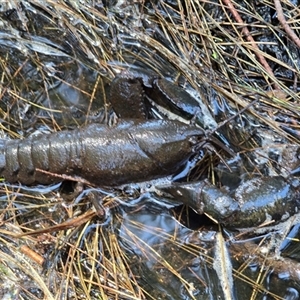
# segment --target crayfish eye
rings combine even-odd
[[[191,145],[194,145],[192,146],[199,144],[199,142],[202,140],[197,136],[193,136],[189,138],[189,143],[190,141]]]

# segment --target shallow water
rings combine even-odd
[[[107,2],[105,6],[90,0],[83,4],[79,1],[54,3],[49,1],[12,1],[11,6],[1,7],[0,22],[1,95],[0,110],[1,123],[7,138],[25,137],[33,133],[57,131],[104,118],[109,111],[108,86],[112,79],[124,69],[145,69],[153,71],[184,88],[206,107],[218,122],[235,113],[235,107],[229,103],[227,98],[217,92],[210,83],[222,85],[222,76],[216,80],[223,63],[214,62],[216,74],[203,63],[207,61],[201,36],[192,22],[190,30],[193,43],[187,43],[181,30],[181,17],[177,2],[146,2],[144,7],[139,3]],[[116,190],[97,190],[99,209],[105,211],[105,219],[101,213],[73,226],[54,231],[47,235],[41,234],[25,240],[29,244],[46,258],[43,273],[41,266],[36,266],[53,296],[58,295],[62,300],[83,295],[93,298],[148,299],[226,299],[220,277],[234,278],[231,294],[237,299],[273,299],[299,299],[298,256],[298,225],[289,224],[284,228],[263,233],[252,231],[240,236],[238,231],[223,231],[224,240],[223,247],[228,250],[233,268],[223,275],[215,271],[216,251],[216,237],[220,230],[214,223],[165,199],[156,198],[148,193],[141,197],[134,183],[127,193]],[[7,233],[48,228],[79,216],[94,207],[85,190],[72,202],[65,202],[59,186],[27,187],[2,183],[0,197],[1,229],[0,256],[17,254],[12,245],[21,245],[25,239],[15,238]],[[252,116],[246,115],[236,119],[219,130],[232,144],[232,148],[245,150],[241,155],[241,161],[227,162],[235,171],[230,180],[233,189],[242,178],[255,174],[272,175],[275,171],[286,175],[298,165],[297,154],[286,160],[287,149],[277,145],[286,142],[285,138],[264,127]],[[25,276],[17,278],[24,290],[20,292],[27,300],[30,291],[37,296],[46,295],[39,282]],[[205,155],[205,161],[190,176],[210,177],[212,161]],[[281,268],[268,254],[279,248],[288,268]],[[2,296],[20,290],[14,277],[9,289],[3,289]],[[198,4],[194,17],[205,8],[216,10],[215,2],[208,4]],[[246,76],[247,82],[264,85],[264,80]],[[244,76],[233,70],[224,81]],[[221,172],[228,179],[224,165],[220,164],[217,173],[221,180]],[[16,272],[21,272],[21,267],[16,264],[9,266]],[[296,127],[298,121],[288,116],[288,122]],[[68,292],[59,286],[67,281],[69,285]],[[173,26],[178,27],[180,34],[171,34]],[[270,108],[256,107],[264,113],[271,112]],[[262,146],[259,150],[249,152],[244,149]],[[280,112],[273,119],[283,121]],[[214,17],[224,16],[220,9]],[[231,66],[237,62],[230,56]],[[270,11],[260,7],[266,15]],[[287,86],[292,84],[286,76]],[[290,58],[283,57],[286,64]],[[190,175],[186,173],[176,179]],[[65,276],[69,272],[75,276]],[[183,11],[188,9],[186,2]]]

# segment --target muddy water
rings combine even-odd
[[[221,64],[215,62],[207,68],[201,37],[193,27],[193,18],[189,14],[193,44],[186,43],[182,35],[174,36],[169,29],[170,23],[159,24],[161,20],[172,20],[180,26],[181,15],[177,3],[168,1],[138,3],[116,2],[96,3],[92,1],[53,4],[53,1],[11,1],[11,4],[1,4],[0,23],[1,95],[0,112],[5,138],[13,138],[77,127],[88,122],[106,120],[110,110],[107,89],[113,78],[125,69],[149,69],[184,88],[197,99],[202,101],[216,121],[221,121],[235,112],[235,107],[210,86],[210,81],[221,85],[223,76],[218,77],[222,69]],[[105,218],[95,217],[73,228],[62,237],[54,232],[56,240],[40,235],[30,245],[47,258],[43,274],[40,267],[36,267],[47,284],[51,293],[62,298],[71,298],[75,293],[84,294],[92,299],[118,296],[122,299],[225,299],[223,278],[232,278],[231,296],[237,299],[249,299],[255,293],[255,299],[299,299],[298,256],[299,248],[297,240],[299,233],[296,225],[290,233],[286,232],[291,224],[264,232],[248,233],[239,237],[237,231],[224,231],[225,242],[223,247],[228,250],[232,267],[228,263],[222,276],[214,263],[219,259],[215,249],[219,228],[212,222],[189,211],[181,210],[177,204],[163,198],[156,198],[151,194],[141,195],[133,183],[125,192],[97,189],[97,201],[104,206]],[[93,208],[88,188],[72,198],[74,204],[65,201],[61,196],[66,191],[57,186],[42,186],[31,188],[2,184],[1,189],[1,215],[3,219],[2,230],[1,255],[8,252],[13,258],[12,237],[6,233],[15,230],[17,225],[23,225],[23,230],[51,227],[55,223],[62,223]],[[299,168],[297,154],[285,161],[288,150],[277,145],[269,146],[269,142],[282,143],[287,141],[269,129],[259,128],[259,121],[250,116],[242,116],[220,130],[232,143],[232,148],[239,152],[241,143],[244,151],[247,147],[263,146],[258,150],[242,155],[243,164],[227,162],[235,171],[231,177],[238,181],[254,172],[272,176],[275,171],[286,177],[286,171]],[[75,273],[74,277],[62,276],[71,256],[71,245],[75,245],[83,274],[92,282],[88,288],[82,281],[76,279],[78,268],[70,265],[68,271]],[[38,282],[29,283],[28,277],[19,277],[23,289],[20,293],[25,298],[32,293],[42,298],[45,294]],[[280,268],[269,256],[270,264],[266,264],[262,258],[282,243],[280,249],[289,268]],[[225,17],[213,0],[210,5],[199,5],[194,13],[194,17],[205,8],[208,12],[215,11],[215,17]],[[206,177],[212,163],[208,158],[203,164],[204,172],[196,168],[192,175]],[[67,296],[57,288],[62,279],[68,281],[70,288]],[[291,73],[285,74],[281,65],[276,72],[285,77],[286,86],[291,87]],[[2,297],[19,290],[13,282],[9,289],[1,289]],[[246,82],[264,85],[263,77],[255,78],[248,76]],[[258,10],[264,17],[273,16],[263,4]],[[218,166],[220,180],[223,173],[228,181],[227,170],[222,164]],[[245,76],[235,72],[229,72],[227,80]],[[110,266],[108,262],[114,263],[117,274],[108,271]],[[234,56],[226,57],[230,65],[235,65]],[[277,57],[289,65],[289,56]],[[284,117],[280,112],[274,118],[281,121]],[[258,107],[264,113],[270,112],[270,108]],[[184,13],[193,8],[186,5],[182,8]],[[295,120],[287,116],[289,124],[295,124]],[[222,32],[215,28],[215,33],[224,38]],[[10,266],[17,274],[18,265]],[[21,239],[14,239],[13,243],[19,245]],[[276,48],[274,54],[279,55],[282,51]],[[130,284],[125,281],[126,276],[132,280]],[[244,262],[248,263],[245,268],[240,267]],[[178,214],[172,210],[176,206]]]

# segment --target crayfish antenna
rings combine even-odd
[[[237,154],[231,150],[231,149],[220,142],[217,138],[211,137],[205,137],[199,145],[200,148],[202,148],[206,149],[209,153],[213,153],[219,157],[219,158],[229,170],[231,173],[232,171],[230,167],[212,144],[212,143],[219,146],[222,149],[231,156],[233,157]]]
[[[229,166],[219,153],[217,152],[215,147],[213,145],[217,146],[226,152],[229,156],[234,157],[236,156],[236,154],[229,146],[227,142],[226,145],[217,138],[212,135],[216,135],[221,139],[223,139],[221,135],[217,132],[221,127],[233,120],[242,113],[259,101],[259,99],[256,94],[255,96],[255,100],[250,103],[243,108],[234,115],[220,123],[219,123],[217,127],[212,130],[206,130],[205,132],[205,136],[200,142],[199,147],[201,148],[205,148],[210,152],[212,152],[216,154],[228,169],[232,172],[231,168]]]
[[[233,120],[237,117],[239,116],[249,108],[259,101],[258,95],[256,93],[255,95],[255,100],[254,100],[239,111],[235,114],[222,122],[218,124],[218,126],[212,130],[210,130],[210,135],[214,134],[223,126]]]

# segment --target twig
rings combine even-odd
[[[60,223],[49,227],[31,231],[26,232],[19,234],[14,234],[13,236],[17,238],[26,237],[24,236],[42,235],[40,234],[50,233],[71,228],[78,227],[83,224],[85,224],[89,221],[95,216],[96,216],[96,212],[92,209],[91,209],[81,215],[65,221],[65,222]]]
[[[38,172],[46,174],[52,176],[50,177],[55,177],[59,178],[63,180],[66,180],[78,182],[92,186],[94,186],[93,184],[86,180],[80,177],[76,176],[69,176],[69,175],[53,173],[45,170],[39,169],[41,168],[35,168],[36,172]]]
[[[284,16],[283,11],[281,4],[279,0],[274,0],[274,4],[276,9],[277,15],[277,17],[280,23],[287,34],[295,43],[300,49],[300,40],[293,30],[288,24]]]
[[[231,2],[231,0],[222,0],[225,5],[227,5],[235,20],[242,25],[244,25],[242,31],[242,32],[246,37],[247,41],[249,41],[254,49],[255,54],[267,73],[271,78],[275,78],[274,74],[270,66],[263,55],[261,55],[260,50],[252,36],[249,31],[246,25],[243,21],[238,12],[235,8]],[[281,89],[279,85],[277,83],[273,82],[274,89],[279,90]]]

